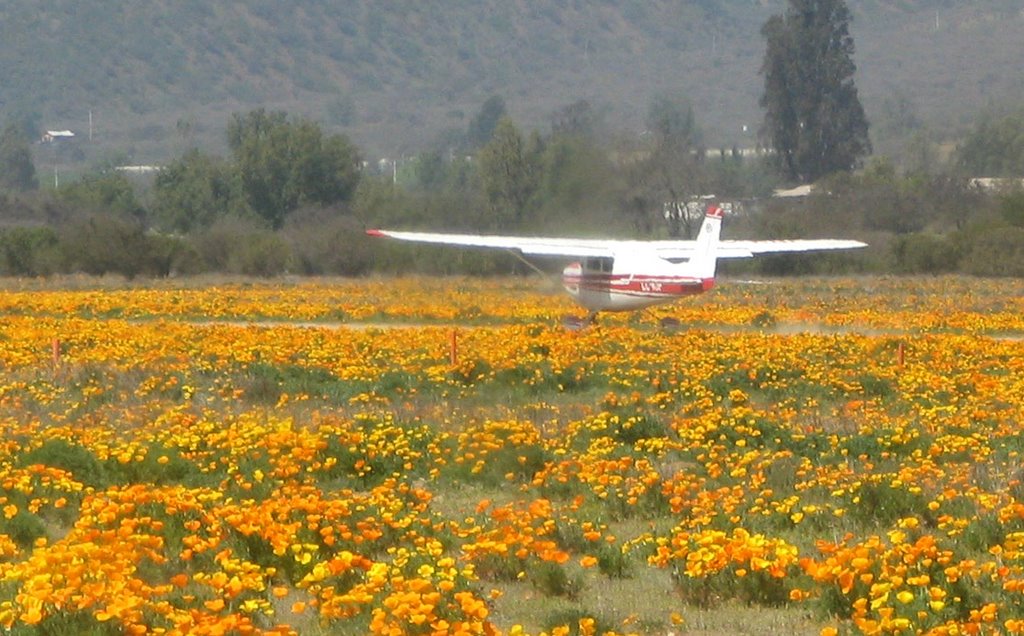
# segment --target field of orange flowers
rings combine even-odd
[[[742,612],[756,633],[760,616],[785,616],[787,633],[946,634],[1024,633],[1024,282],[963,279],[818,279],[724,286],[702,297],[644,313],[608,316],[595,328],[568,332],[559,319],[574,311],[567,299],[532,279],[398,279],[257,283],[7,282],[0,299],[0,632],[18,634],[224,633],[381,634],[604,634],[731,633],[740,627],[706,624],[715,613]]]

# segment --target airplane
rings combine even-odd
[[[599,312],[629,311],[641,309],[708,291],[714,287],[717,260],[721,258],[749,258],[758,254],[852,249],[866,247],[865,243],[853,240],[828,239],[778,240],[719,240],[724,211],[718,205],[709,205],[696,240],[619,240],[529,237],[413,232],[373,229],[366,230],[367,235],[405,241],[466,247],[505,249],[518,255],[579,258],[563,270],[562,280],[564,288],[575,301],[590,312],[585,324],[593,322]]]

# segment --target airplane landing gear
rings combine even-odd
[[[678,319],[671,317],[662,317],[659,322],[659,326],[663,331],[671,333],[678,331],[681,327],[681,323]]]
[[[587,316],[582,318],[570,315],[563,318],[563,325],[567,330],[574,331],[578,331],[597,323],[597,311],[592,311]]]

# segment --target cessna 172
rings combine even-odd
[[[749,258],[757,254],[864,248],[866,243],[852,240],[825,239],[807,240],[719,240],[723,210],[712,204],[707,211],[696,240],[620,240],[553,238],[411,232],[372,229],[366,231],[370,236],[425,243],[470,247],[506,249],[522,255],[580,258],[564,269],[562,279],[564,287],[577,303],[590,311],[587,321],[592,321],[598,312],[636,310],[709,290],[714,286],[717,258]]]

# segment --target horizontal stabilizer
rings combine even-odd
[[[741,240],[723,241],[719,253],[719,258],[747,258],[758,254],[785,253],[856,249],[866,247],[867,244],[859,241],[839,239],[796,239],[794,240]]]

